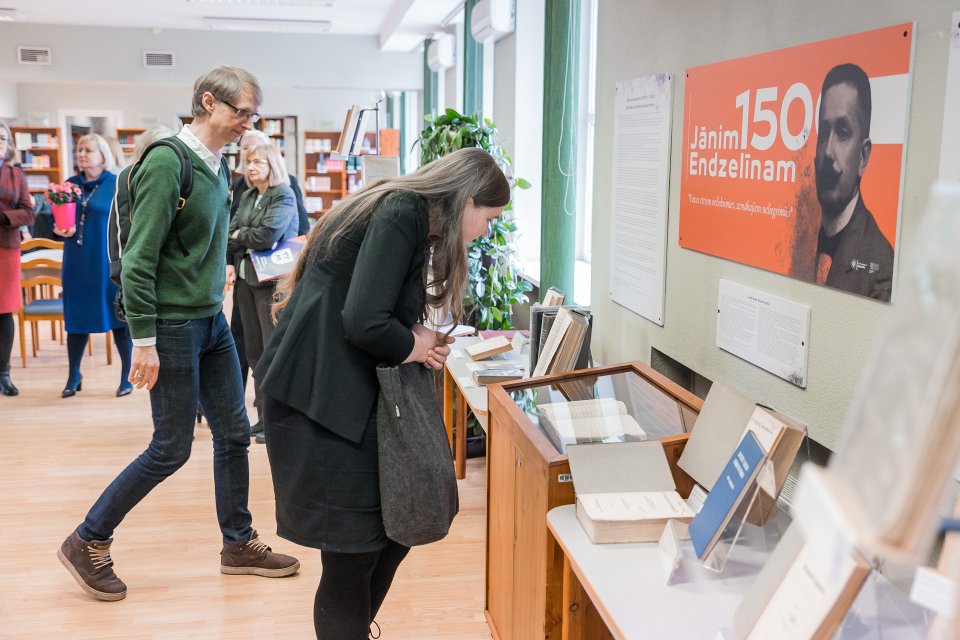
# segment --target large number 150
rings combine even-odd
[[[799,150],[806,142],[810,134],[813,121],[813,102],[810,90],[805,84],[799,82],[790,86],[785,93],[779,109],[779,126],[776,110],[776,105],[778,98],[778,89],[774,87],[756,89],[753,107],[752,123],[754,130],[750,136],[750,145],[755,149],[763,151],[771,148],[776,140],[778,133],[785,147],[791,151]],[[741,149],[746,149],[751,127],[750,118],[750,105],[751,91],[747,90],[736,97],[736,107],[742,111],[740,142]],[[787,115],[793,102],[798,100],[802,103],[803,113],[803,123],[798,133],[790,131]],[[765,124],[766,132],[761,133]]]

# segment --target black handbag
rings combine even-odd
[[[378,366],[377,371],[380,387],[377,416],[380,496],[383,521],[387,537],[405,546],[423,545],[445,538],[459,509],[458,491],[451,451],[447,440],[433,374],[420,363],[409,363],[397,366]]]

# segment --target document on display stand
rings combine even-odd
[[[662,326],[664,304],[666,247],[672,120],[672,73],[662,73],[619,83],[615,85],[613,161],[610,298],[615,302]]]

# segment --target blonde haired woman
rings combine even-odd
[[[274,328],[270,315],[276,283],[272,280],[260,283],[250,257],[251,252],[273,249],[279,242],[298,236],[298,222],[294,195],[289,185],[289,179],[279,150],[270,143],[252,146],[244,155],[244,177],[249,188],[242,196],[236,213],[231,220],[228,244],[228,273],[232,267],[236,271],[228,276],[228,281],[233,277],[236,281],[235,298],[242,323],[245,358],[251,369],[255,367]],[[261,439],[263,411],[259,387],[255,385],[259,421],[250,428]]]
[[[80,172],[68,180],[81,188],[81,195],[77,207],[77,219],[75,228],[67,230],[54,228],[54,232],[64,238],[64,251],[62,275],[65,327],[67,334],[69,373],[61,397],[68,398],[82,390],[81,362],[90,334],[111,331],[121,360],[120,382],[115,394],[119,397],[131,394],[132,386],[128,380],[132,343],[127,325],[116,317],[114,306],[117,290],[109,277],[109,265],[107,253],[107,226],[110,206],[116,189],[116,163],[107,141],[95,132],[81,137],[76,144],[76,161]]]
[[[509,183],[492,157],[481,149],[462,149],[428,164],[413,174],[371,184],[330,210],[312,230],[294,271],[279,285],[278,298],[279,323],[254,374],[264,394],[266,438],[275,490],[278,534],[294,542],[321,549],[323,570],[313,609],[317,638],[344,640],[367,638],[367,630],[385,597],[397,568],[410,549],[386,537],[380,506],[376,413],[378,391],[376,365],[415,362],[440,370],[449,352],[445,337],[420,324],[431,308],[459,317],[467,274],[466,244],[487,231],[489,223],[500,215],[510,198]],[[434,281],[427,280],[428,255]]]
[[[0,393],[5,396],[17,396],[19,391],[10,378],[10,359],[14,335],[13,313],[19,310],[22,302],[20,284],[21,273],[20,258],[20,226],[32,224],[34,220],[34,208],[24,172],[15,161],[17,157],[14,138],[8,126],[0,120]]]

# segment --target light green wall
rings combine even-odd
[[[916,43],[899,246],[900,274],[914,255],[914,240],[930,186],[937,176],[951,15],[960,5],[942,0],[924,0],[920,3],[819,0],[792,2],[761,0],[662,1],[637,0],[629,2],[599,2],[597,128],[595,152],[594,231],[592,286],[596,328],[592,347],[599,362],[612,363],[638,358],[648,363],[652,346],[711,379],[723,382],[748,398],[769,404],[808,423],[813,438],[832,447],[845,417],[854,389],[879,329],[890,310],[886,305],[681,248],[677,245],[685,68],[916,20]],[[669,209],[665,327],[658,326],[611,302],[608,297],[613,117],[613,93],[615,82],[664,71],[674,72],[673,141]],[[802,390],[715,347],[717,290],[723,277],[812,307],[807,390]]]

